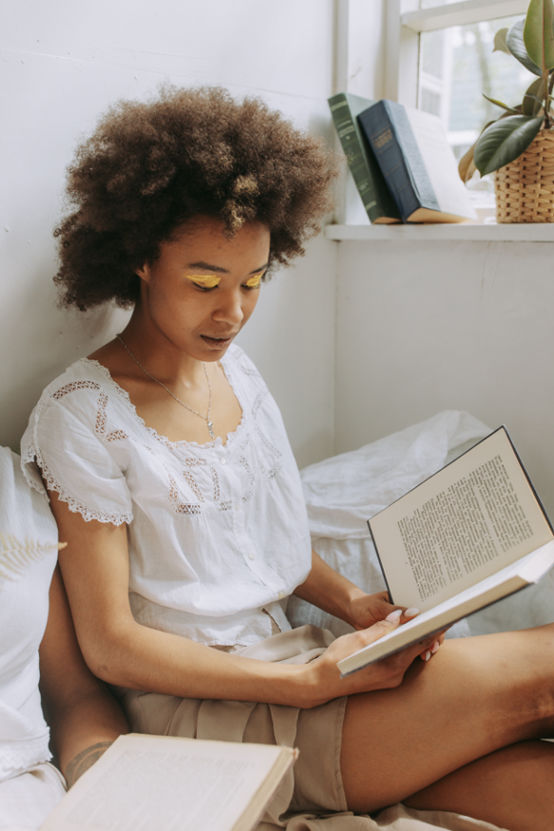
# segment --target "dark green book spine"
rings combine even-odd
[[[357,123],[357,114],[371,105],[373,101],[347,93],[339,93],[328,99],[333,122],[352,175],[370,222],[393,223],[401,221],[399,211],[370,148]]]

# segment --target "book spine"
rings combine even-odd
[[[407,222],[411,214],[423,205],[430,208],[439,209],[412,131],[404,109],[401,105],[390,106],[391,102],[381,101],[363,111],[357,118],[380,166],[381,170],[397,204],[403,221]]]
[[[384,219],[391,222],[399,221],[400,214],[383,178],[380,168],[375,160],[357,123],[356,116],[352,109],[346,94],[340,93],[328,99],[333,122],[340,142],[348,163],[349,168],[371,223]]]

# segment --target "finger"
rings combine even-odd
[[[438,650],[440,647],[441,642],[439,639],[435,639],[432,643],[427,649],[420,653],[420,657],[423,662],[428,662]]]
[[[384,618],[378,621],[365,629],[361,630],[359,634],[368,644],[373,642],[389,632],[395,629],[399,626],[403,612],[402,608],[396,608]]]

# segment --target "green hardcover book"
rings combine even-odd
[[[348,162],[349,168],[371,223],[391,224],[401,222],[399,211],[366,139],[357,122],[357,115],[375,102],[349,93],[338,93],[328,99],[334,125]]]

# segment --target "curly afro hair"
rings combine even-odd
[[[197,214],[220,219],[230,237],[246,222],[256,220],[269,226],[271,242],[270,263],[288,264],[293,257],[304,253],[303,242],[319,230],[321,217],[331,208],[330,185],[335,172],[333,158],[321,142],[297,130],[277,112],[269,110],[261,100],[248,98],[238,103],[222,88],[175,89],[165,87],[152,102],[121,101],[105,114],[91,138],[78,148],[74,162],[68,169],[67,195],[74,210],[54,231],[59,240],[60,268],[54,279],[60,290],[62,304],[84,310],[111,299],[124,308],[137,301],[139,285],[136,269],[158,257],[160,243],[170,238],[176,227]]]

